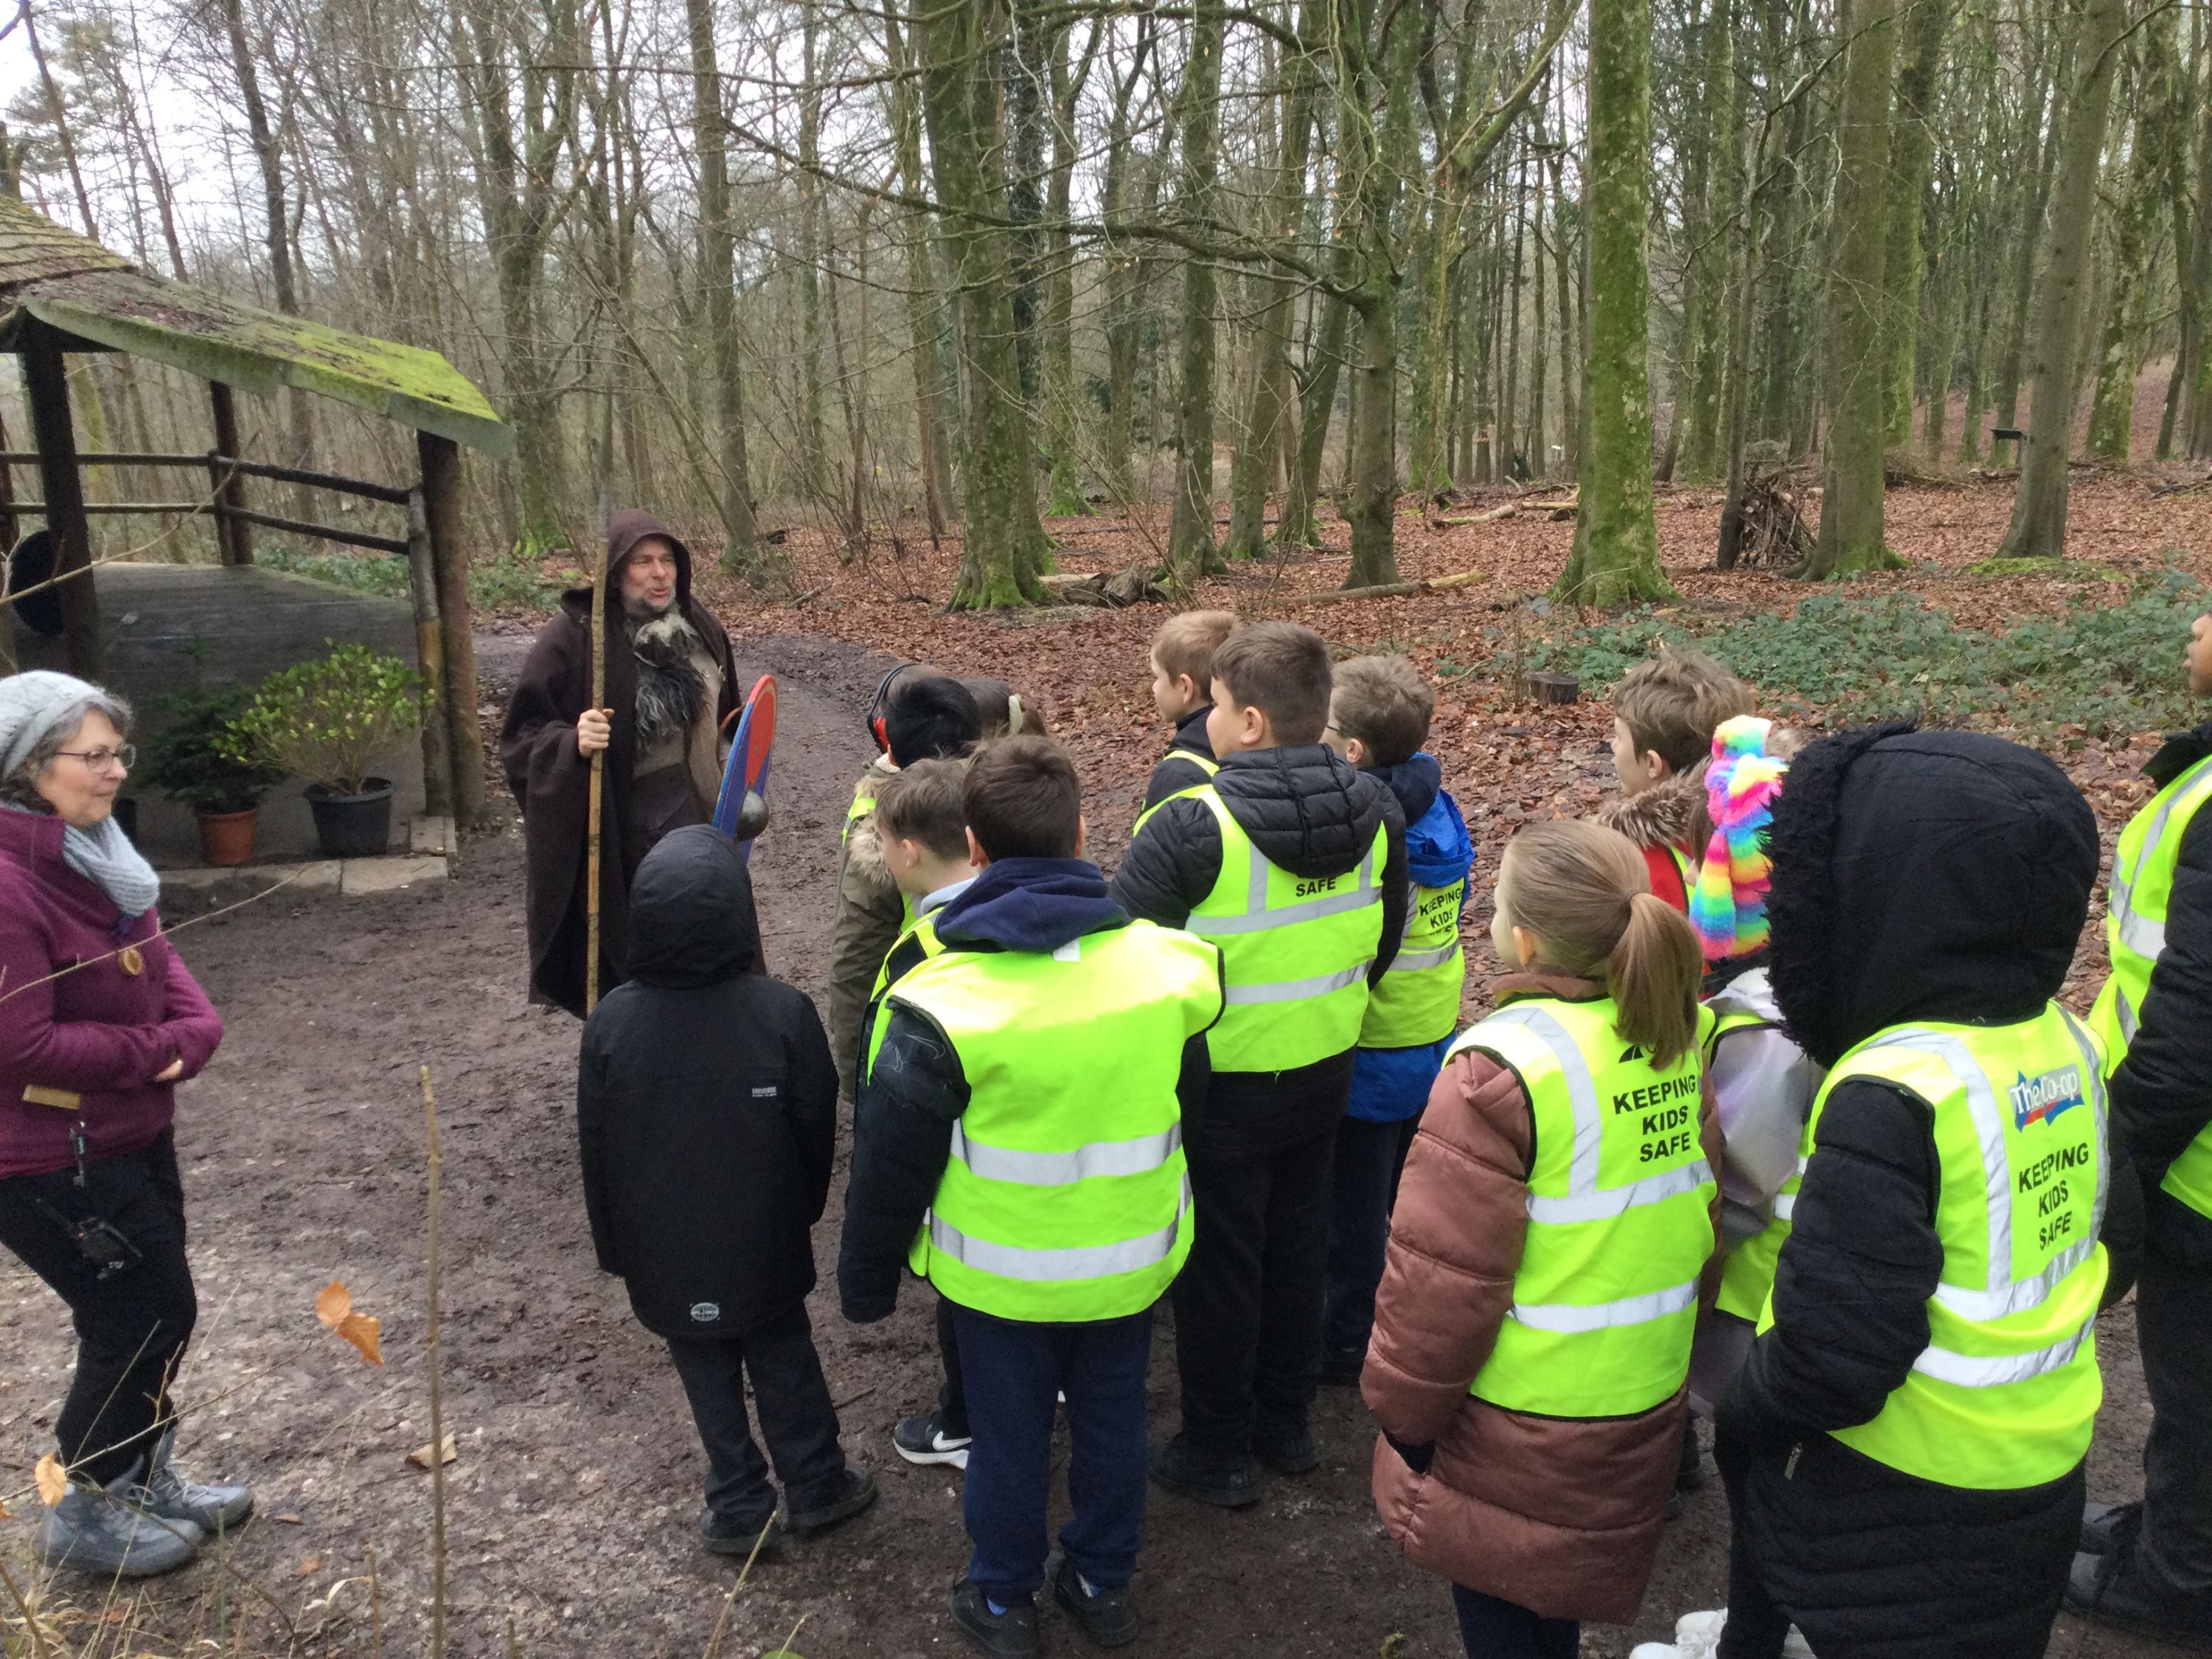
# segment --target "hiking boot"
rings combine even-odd
[[[1221,1508],[1236,1509],[1249,1507],[1259,1500],[1256,1476],[1250,1457],[1209,1455],[1194,1450],[1183,1435],[1179,1435],[1152,1449],[1148,1463],[1152,1478],[1168,1490]]]
[[[2091,1502],[2085,1504],[2077,1549],[2085,1553],[2101,1555],[2112,1550],[2122,1534],[2139,1526],[2142,1504],[2138,1500],[2122,1504]]]
[[[696,1526],[702,1547],[710,1553],[742,1559],[754,1555],[757,1540],[758,1544],[757,1559],[764,1561],[781,1558],[787,1552],[790,1538],[771,1510],[726,1515],[710,1508],[703,1511]]]
[[[1006,1607],[1003,1612],[994,1613],[981,1588],[965,1577],[952,1587],[947,1601],[956,1624],[971,1644],[991,1659],[1033,1659],[1042,1653],[1034,1606],[1028,1601]]]
[[[893,1431],[894,1447],[899,1457],[915,1465],[949,1465],[964,1471],[967,1467],[972,1436],[948,1433],[940,1413],[932,1413],[902,1419]]]
[[[2142,1565],[2133,1538],[2124,1534],[2107,1553],[2076,1553],[2063,1594],[2065,1609],[2086,1619],[2141,1632],[2175,1645],[2212,1652],[2212,1596],[2179,1596],[2155,1582]]]
[[[76,1480],[59,1503],[45,1511],[34,1545],[44,1564],[100,1577],[139,1578],[173,1571],[194,1560],[204,1534],[191,1520],[166,1518],[150,1512],[144,1487],[137,1482],[143,1462],[106,1486]]]
[[[829,1487],[826,1494],[800,1507],[787,1499],[782,1528],[793,1537],[804,1537],[833,1527],[867,1510],[878,1495],[878,1484],[871,1470],[848,1464]]]
[[[253,1513],[254,1501],[251,1489],[242,1485],[204,1485],[185,1477],[171,1462],[175,1431],[173,1425],[157,1439],[151,1455],[149,1472],[143,1484],[147,1512],[165,1520],[191,1522],[206,1535],[217,1536],[242,1524]]]
[[[1139,1623],[1128,1585],[1107,1588],[1091,1585],[1066,1559],[1064,1553],[1055,1550],[1046,1563],[1046,1575],[1056,1603],[1093,1644],[1111,1649],[1134,1642],[1139,1632]]]
[[[1360,1383],[1366,1355],[1364,1346],[1324,1351],[1321,1359],[1317,1380],[1322,1386],[1358,1388]]]
[[[1254,1455],[1279,1474],[1295,1477],[1310,1473],[1318,1467],[1321,1460],[1310,1427],[1302,1425],[1256,1431],[1252,1442]]]

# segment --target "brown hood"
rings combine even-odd
[[[623,509],[610,515],[607,536],[607,565],[611,617],[619,611],[614,601],[619,592],[619,575],[623,564],[642,540],[657,538],[666,541],[673,550],[677,567],[676,607],[696,623],[696,614],[692,603],[693,556],[685,543],[650,513],[639,509]],[[566,591],[562,596],[562,607],[580,621],[589,618],[592,587],[588,582]]]
[[[1673,775],[1635,795],[1619,798],[1607,803],[1596,815],[1596,822],[1619,831],[1640,847],[1674,845],[1686,848],[1692,818],[1704,793],[1704,766],[1689,772]]]

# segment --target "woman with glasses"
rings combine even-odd
[[[169,1462],[174,1425],[168,1394],[197,1315],[172,1123],[174,1085],[204,1067],[222,1037],[221,1020],[159,926],[159,878],[112,820],[113,804],[134,758],[125,701],[82,679],[40,670],[0,678],[0,1240],[70,1307],[78,1341],[76,1369],[56,1430],[70,1490],[46,1513],[37,1541],[46,1561],[105,1577],[165,1572],[191,1560],[203,1537],[243,1521],[252,1507],[247,1489],[187,1482]]]

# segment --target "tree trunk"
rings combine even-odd
[[[1565,602],[1607,607],[1674,595],[1657,562],[1652,499],[1652,429],[1648,367],[1648,273],[1646,244],[1651,158],[1649,131],[1650,16],[1647,0],[1591,0],[1588,87],[1589,110],[1585,167],[1589,275],[1589,345],[1584,365],[1583,399],[1589,444],[1583,455],[1575,547],[1553,595]]]
[[[2126,0],[2080,0],[2073,26],[2078,33],[2074,61],[2079,67],[2063,122],[2049,234],[2044,248],[2033,352],[2030,426],[2010,524],[1998,553],[2001,557],[2063,556],[2065,550],[2069,459],[2098,178],[2120,35],[2127,22]]]
[[[958,611],[1012,605],[1043,598],[1039,573],[1044,539],[1036,506],[1029,409],[1021,393],[1014,306],[1018,256],[1014,237],[1006,228],[1006,130],[998,73],[1011,21],[1006,0],[969,0],[969,3],[933,8],[912,22],[921,65],[923,104],[939,200],[954,219],[955,273],[961,295],[960,333],[969,386],[965,427],[969,454],[962,565],[949,606]]]
[[[1047,269],[1041,344],[1046,448],[1049,460],[1050,515],[1083,515],[1090,509],[1082,492],[1079,451],[1079,422],[1073,350],[1074,275],[1072,241],[1066,226],[1069,216],[1077,154],[1074,127],[1078,102],[1103,34],[1102,24],[1094,19],[1080,59],[1070,69],[1068,27],[1063,24],[1054,28],[1049,54],[1052,80],[1050,173],[1047,194]]]
[[[1888,557],[1883,541],[1887,365],[1883,356],[1887,232],[1890,218],[1892,70],[1896,43],[1896,0],[1855,0],[1843,21],[1847,46],[1836,137],[1835,222],[1827,292],[1827,430],[1823,447],[1824,491],[1819,539],[1806,574],[1821,578],[1883,566]]]
[[[1929,185],[1934,152],[1932,118],[1936,80],[1942,63],[1951,0],[1912,0],[1903,29],[1902,54],[1897,70],[1888,222],[1885,242],[1886,287],[1888,301],[1883,351],[1889,365],[1887,393],[1887,441],[1900,447],[1911,442],[1920,318],[1920,293],[1925,265],[1922,237],[1924,199]]]
[[[1734,226],[1737,214],[1744,85],[1735,73],[1734,50],[1736,20],[1731,0],[1716,0],[1706,18],[1701,105],[1711,138],[1697,145],[1702,200],[1685,228],[1694,246],[1686,277],[1683,369],[1677,392],[1675,428],[1681,435],[1680,475],[1689,483],[1710,483],[1723,469],[1723,378],[1733,320],[1729,275],[1733,264],[1719,228]]]
[[[944,411],[939,283],[927,216],[916,210],[902,216],[902,228],[908,290],[904,303],[914,377],[919,473],[927,525],[933,543],[941,539],[953,507],[950,445]],[[927,194],[921,160],[921,113],[912,81],[904,33],[895,14],[885,14],[887,50],[895,80],[890,94],[890,112],[902,185],[912,196]]]
[[[1166,562],[1172,583],[1187,591],[1203,574],[1223,568],[1213,538],[1213,420],[1217,283],[1213,260],[1193,255],[1186,258],[1183,269],[1178,395],[1176,410],[1177,469]],[[1199,0],[1180,92],[1178,116],[1182,167],[1176,199],[1178,216],[1194,226],[1211,219],[1218,167],[1219,93],[1225,20],[1219,0]]]
[[[693,74],[693,133],[699,176],[699,279],[708,357],[715,394],[720,476],[714,501],[725,532],[726,553],[741,561],[751,557],[758,541],[751,500],[742,392],[741,351],[735,300],[735,231],[728,197],[726,148],[712,0],[685,0]]]
[[[1101,470],[1106,490],[1125,511],[1133,503],[1136,487],[1132,468],[1133,413],[1139,344],[1139,314],[1146,269],[1133,244],[1109,235],[1103,246],[1106,295],[1104,324],[1108,364],[1108,406],[1101,444]],[[1153,40],[1153,22],[1147,17],[1139,19],[1129,74],[1118,82],[1109,121],[1102,181],[1102,200],[1109,226],[1134,222],[1139,191],[1132,174],[1140,165],[1132,155],[1134,97]],[[1158,169],[1144,165],[1142,197],[1148,208],[1157,186]]]
[[[2094,459],[2125,465],[2130,456],[2136,382],[2143,356],[2147,298],[2155,273],[2151,270],[2151,239],[2160,204],[2155,180],[2142,147],[2141,126],[2134,157],[2109,216],[2113,239],[2111,296],[2104,310],[2104,325],[2097,354],[2095,389],[2088,435],[2088,453]]]
[[[802,84],[799,101],[799,166],[793,177],[799,204],[799,255],[795,270],[801,329],[801,376],[797,441],[799,489],[810,504],[827,503],[830,487],[825,436],[822,268],[825,256],[818,149],[822,106],[818,72],[819,9],[809,4],[802,9]]]

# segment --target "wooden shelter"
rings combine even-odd
[[[0,515],[43,513],[53,540],[64,636],[71,671],[92,678],[101,673],[102,635],[87,517],[93,513],[210,514],[224,565],[251,564],[253,526],[406,556],[422,672],[434,698],[422,732],[427,808],[467,823],[482,813],[484,786],[465,556],[460,533],[459,444],[504,457],[513,440],[480,391],[439,354],[268,312],[145,272],[131,261],[0,192],[0,349],[21,357],[36,453],[0,455],[0,486],[9,464],[36,465],[43,501],[11,504],[0,487]],[[203,454],[79,453],[74,441],[64,354],[118,351],[180,368],[209,382],[213,445]],[[419,477],[405,488],[246,460],[240,455],[234,389],[266,397],[294,386],[387,418],[416,431]],[[384,537],[258,512],[247,505],[246,479],[303,485],[407,508],[405,538]],[[196,501],[87,503],[82,469],[98,464],[186,471],[206,478],[206,495]]]

